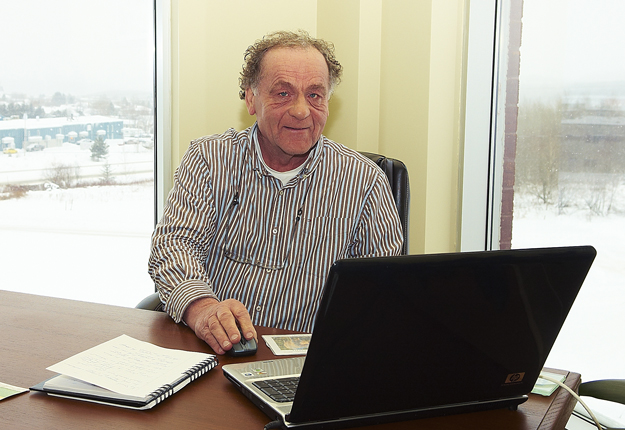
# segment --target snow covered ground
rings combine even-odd
[[[132,307],[153,291],[153,285],[147,273],[147,262],[154,217],[153,182],[144,182],[131,185],[102,186],[29,192],[24,198],[0,200],[0,288],[10,290]],[[515,205],[513,244],[514,248],[589,244],[596,247],[598,255],[546,365],[580,372],[585,380],[608,378],[625,379],[625,340],[621,332],[625,325],[625,226],[625,214],[614,211],[604,216],[593,215],[588,209],[568,207],[564,214],[557,214],[557,208],[533,204],[519,195]],[[28,153],[22,161],[28,161],[28,169],[18,163],[19,158],[0,154],[0,181],[6,171],[46,169],[62,148],[36,153]],[[125,145],[112,145],[108,162],[127,161],[152,161],[152,151]],[[103,164],[90,161],[88,151],[70,147],[62,155],[63,162],[70,160],[82,166],[96,165],[100,169]],[[590,399],[590,403],[599,411],[625,423],[625,408]],[[148,175],[115,176],[119,184],[129,178],[137,179]],[[625,203],[615,199],[615,205],[625,210]],[[625,196],[625,190],[620,189],[618,196]]]
[[[144,183],[139,185],[81,188],[73,189],[30,192],[25,198],[0,201],[0,264],[3,269],[1,289],[132,307],[155,289],[147,273],[150,236],[153,229],[153,183]]]
[[[125,306],[133,306],[155,289],[147,273],[150,237],[154,224],[153,182],[151,173],[145,173],[146,165],[153,165],[153,152],[137,145],[121,145],[111,142],[108,162],[119,167],[111,170],[116,183],[137,182],[129,185],[105,186],[39,191],[30,191],[24,198],[0,200],[0,266],[4,275],[0,278],[0,288],[9,290]],[[0,153],[0,191],[3,177],[17,173],[40,179],[44,171],[54,164],[80,166],[79,172],[93,176],[87,180],[97,183],[105,162],[92,162],[89,151],[67,143],[62,147],[51,148],[38,152],[8,156]],[[125,162],[131,162],[126,166],[121,166]]]
[[[50,175],[51,171],[60,166],[66,166],[82,177],[84,181],[96,181],[103,176],[104,165],[108,164],[111,174],[116,177],[118,183],[138,178],[151,178],[154,164],[153,151],[144,147],[140,144],[126,144],[120,139],[108,139],[109,154],[105,161],[91,161],[89,146],[81,146],[76,144],[65,142],[60,146],[47,148],[42,151],[28,152],[21,151],[17,154],[9,155],[0,153],[0,186],[7,184],[27,184],[40,183]]]

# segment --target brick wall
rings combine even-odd
[[[520,53],[522,29],[523,0],[511,0],[509,34],[507,76],[506,75],[504,150],[501,212],[500,217],[500,249],[511,249],[512,232],[515,172],[515,168],[519,91]]]

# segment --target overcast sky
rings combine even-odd
[[[109,91],[151,91],[152,79],[153,35],[152,0],[0,0],[0,87],[7,93],[19,92],[34,95],[44,94],[52,95],[55,91],[77,95]]]
[[[152,0],[0,0],[0,87],[7,93],[19,92],[35,95],[59,92],[81,95],[105,91],[151,91],[153,50],[152,39]],[[521,80],[531,84],[566,85],[580,82],[625,80],[625,0],[525,0],[524,7]]]
[[[524,0],[521,57],[521,85],[543,86],[580,87],[580,84],[625,81],[625,0]]]

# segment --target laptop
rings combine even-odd
[[[597,253],[592,246],[565,247],[336,260],[329,272],[306,356],[223,365],[224,375],[255,404],[283,429],[342,428],[497,408],[517,409],[531,391]],[[292,394],[275,394],[283,387],[290,388]]]

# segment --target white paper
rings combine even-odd
[[[144,397],[166,384],[174,382],[186,371],[206,359],[215,356],[208,354],[163,348],[152,344],[134,339],[126,335],[122,335],[116,338],[101,344],[71,357],[47,368],[49,370],[87,382],[115,392],[131,396]]]

